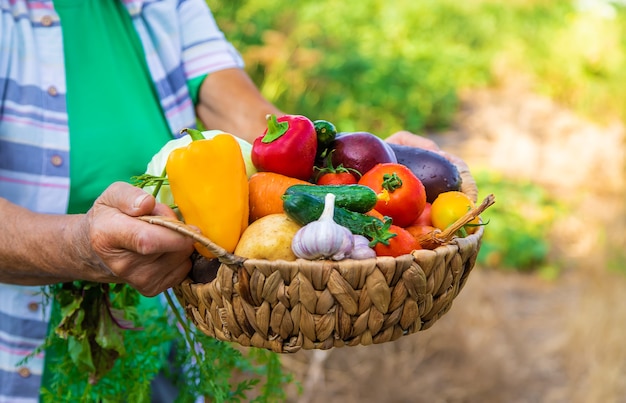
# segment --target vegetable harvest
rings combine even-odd
[[[206,140],[198,130],[187,129],[188,133],[194,140],[184,148],[177,148],[170,153],[166,166],[166,170],[173,197],[186,223],[197,227],[218,245],[230,252],[234,251],[242,233],[248,225],[249,210],[248,199],[248,179],[239,144],[233,135],[221,134]],[[201,245],[197,244],[196,248],[204,257],[211,258],[215,256]]]
[[[367,132],[338,133],[334,125],[326,120],[313,121],[303,115],[267,115],[267,127],[246,152],[242,149],[244,161],[249,158],[256,173],[246,176],[234,149],[227,150],[226,140],[217,137],[213,150],[202,158],[194,157],[192,151],[177,149],[171,153],[167,168],[167,178],[184,221],[199,228],[204,235],[228,251],[247,258],[291,260],[298,258],[311,260],[322,259],[340,260],[384,256],[396,257],[420,249],[432,249],[439,245],[424,240],[434,234],[443,232],[445,227],[437,221],[443,213],[441,208],[434,209],[429,201],[461,192],[448,190],[461,184],[455,166],[449,161],[437,161],[441,167],[451,165],[450,174],[433,175],[433,158],[424,150],[410,147],[394,148],[375,135]],[[481,223],[477,213],[467,225],[456,223],[464,228],[456,232],[448,231],[444,242],[449,242],[450,236],[463,237],[473,233]],[[474,204],[465,204],[447,220],[452,220],[465,213]],[[199,150],[202,139],[188,145]],[[199,252],[208,257],[213,257],[199,246]],[[429,187],[425,186],[422,178],[428,178]],[[341,175],[351,176],[345,181]]]

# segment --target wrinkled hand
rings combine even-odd
[[[401,145],[409,146],[435,151],[439,151],[440,149],[438,145],[432,140],[410,132],[408,131],[399,131],[386,138],[387,142],[396,144]]]
[[[98,271],[98,281],[107,282],[124,282],[135,288],[143,295],[153,296],[181,282],[191,269],[190,255],[193,251],[193,241],[189,238],[168,229],[132,218],[144,215],[160,215],[176,218],[175,214],[168,206],[156,202],[154,198],[143,190],[122,182],[117,182],[108,187],[97,200],[85,216],[82,248],[92,267]]]

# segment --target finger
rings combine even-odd
[[[124,252],[135,253],[144,256],[156,255],[169,252],[179,252],[188,256],[193,252],[193,240],[186,236],[174,230],[157,225],[148,223],[122,213],[109,206],[91,210],[90,230],[91,248],[104,260],[110,265],[110,259]]]
[[[178,217],[174,211],[168,206],[162,203],[156,203],[154,208],[150,214],[153,215],[160,216],[164,216],[172,218],[177,219]]]
[[[189,256],[193,251],[193,245],[194,241],[190,238],[174,230],[157,225],[133,219],[136,226],[135,231],[130,232],[133,234],[131,240],[132,250],[144,255],[148,255],[156,253],[180,252]]]
[[[178,264],[177,266],[171,268],[167,275],[164,279],[161,285],[159,293],[165,290],[180,284],[188,275],[191,270],[192,266],[191,259],[186,259]]]
[[[130,273],[126,278],[127,283],[138,290],[141,294],[150,297],[154,296],[168,289],[181,283],[188,274],[191,269],[192,264],[191,259],[187,258],[182,259],[178,258],[172,258],[172,255],[164,255],[150,265],[150,271],[144,272],[141,267],[136,268],[133,273]]]
[[[118,209],[124,213],[131,216],[137,216],[149,214],[155,207],[156,202],[153,196],[141,189],[124,182],[115,182],[109,186],[95,202],[97,204],[101,204]]]
[[[386,139],[387,142],[396,144],[401,145],[409,146],[435,151],[439,150],[439,146],[432,140],[422,136],[406,131],[400,131],[393,134]]]

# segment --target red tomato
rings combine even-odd
[[[383,215],[391,217],[394,225],[402,227],[408,226],[418,218],[424,209],[426,201],[426,194],[425,189],[421,181],[414,175],[410,169],[403,165],[396,163],[379,163],[363,175],[357,183],[369,187],[375,191],[379,196],[379,200],[374,208]]]
[[[336,172],[334,173],[324,173],[318,178],[316,183],[319,185],[328,185],[351,184],[357,184],[357,180],[354,175],[348,172]]]
[[[412,226],[433,226],[432,222],[431,211],[432,204],[427,202],[426,201],[424,208],[422,212],[419,216],[411,225]]]
[[[335,168],[332,164],[332,157],[334,150],[327,155],[325,166],[321,167],[317,166],[313,169],[318,171],[317,175],[314,182],[319,185],[353,184],[357,183],[360,176],[359,172],[351,168],[346,168],[341,164]]]
[[[449,191],[439,194],[432,204],[431,214],[433,226],[442,230],[447,228],[473,208],[474,204],[470,198],[464,193],[457,191]],[[464,227],[468,233],[474,233],[478,227],[474,226],[480,223],[478,216]]]
[[[408,231],[396,225],[390,225],[389,231],[397,235],[388,240],[388,245],[379,242],[374,247],[377,256],[390,256],[395,257],[410,253],[414,250],[422,249],[417,239]]]

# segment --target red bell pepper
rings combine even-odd
[[[298,115],[285,115],[279,118],[274,115],[268,115],[268,126],[264,134],[255,139],[252,147],[251,160],[258,171],[272,172],[304,180],[308,180],[312,177],[317,149],[317,136],[313,122],[304,116]]]

